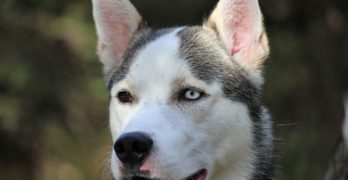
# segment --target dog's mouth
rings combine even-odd
[[[200,170],[186,178],[183,180],[205,180],[207,175],[207,170],[205,169],[200,169]]]
[[[207,176],[207,170],[205,169],[201,169],[191,175],[187,177],[182,179],[183,180],[205,180]],[[138,175],[123,177],[122,180],[161,180],[161,178],[156,178],[150,177],[146,174],[141,174],[139,175]]]

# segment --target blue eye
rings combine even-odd
[[[185,89],[182,93],[181,98],[182,96],[182,99],[190,101],[192,101],[200,99],[203,95],[203,93],[197,90],[191,89]]]

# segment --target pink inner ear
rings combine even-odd
[[[132,36],[130,32],[131,32],[131,28],[129,28],[126,24],[125,26],[117,27],[114,28],[114,31],[112,31],[109,33],[109,37],[112,39],[113,47],[114,45],[113,50],[114,54],[118,56],[125,53],[127,50],[128,49],[131,36]]]
[[[240,51],[243,45],[242,46],[242,42],[245,42],[242,40],[246,37],[243,38],[241,35],[242,32],[232,32],[233,33],[232,38],[232,40],[231,40],[233,43],[231,49],[231,54],[234,55]],[[238,28],[232,28],[235,29],[237,31],[238,31]]]
[[[264,59],[269,53],[267,37],[264,34],[262,22],[262,17],[259,6],[257,0],[220,0],[218,5],[211,16],[211,20],[217,24],[217,28],[224,43],[226,47],[230,52],[234,59],[242,64],[246,67],[253,69],[258,69],[262,64]]]
[[[254,41],[254,37],[251,34],[253,33],[246,30],[236,28],[237,30],[233,36],[233,44],[231,50],[231,54],[234,55],[240,51],[245,59],[249,59],[251,56],[253,49],[253,44],[258,42]]]
[[[113,6],[106,7],[109,5],[105,3],[105,6],[101,6],[101,24],[104,28],[105,37],[103,41],[109,46],[111,45],[115,54],[115,55],[122,54],[127,50],[131,34],[130,35],[131,29],[129,23],[123,21],[127,20],[127,17],[123,17],[122,14],[121,14],[116,11],[117,9]],[[107,42],[110,41],[109,43]]]
[[[257,35],[255,29],[259,19],[258,18],[257,14],[253,12],[253,8],[252,0],[236,0],[236,2],[229,2],[225,4],[230,6],[224,6],[224,16],[227,29],[226,33],[230,34],[232,44],[231,50],[231,54],[234,55],[241,50],[248,54],[248,47],[252,46],[253,40]]]
[[[129,45],[130,40],[139,23],[141,19],[140,15],[138,13],[132,4],[127,0],[93,0],[94,16],[96,21],[98,34],[100,39],[103,46],[112,50],[112,54],[116,59],[120,59],[127,50]]]

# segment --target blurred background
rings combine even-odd
[[[0,180],[82,180],[111,179],[108,167],[108,156],[112,145],[108,128],[108,95],[103,83],[101,66],[95,53],[96,39],[90,0],[0,0]],[[263,12],[272,50],[271,56],[266,67],[266,81],[263,100],[272,113],[279,142],[279,161],[278,180],[316,180],[323,176],[340,137],[341,125],[344,114],[342,100],[348,86],[348,4],[346,0],[259,0]],[[149,24],[158,27],[185,24],[200,24],[203,18],[208,16],[217,0],[132,0]]]

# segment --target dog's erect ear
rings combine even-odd
[[[123,56],[126,52],[133,34],[137,29],[141,21],[141,17],[135,8],[130,2],[129,0],[92,0],[93,4],[93,15],[95,20],[98,37],[99,41],[98,46],[98,52],[100,60],[104,65],[105,70],[107,71],[113,68],[117,68],[120,64]]]
[[[237,62],[250,70],[260,70],[264,61],[269,54],[268,40],[263,25],[263,20],[258,0],[220,0],[218,4],[214,10],[205,25],[214,29],[220,37],[226,48]]]

